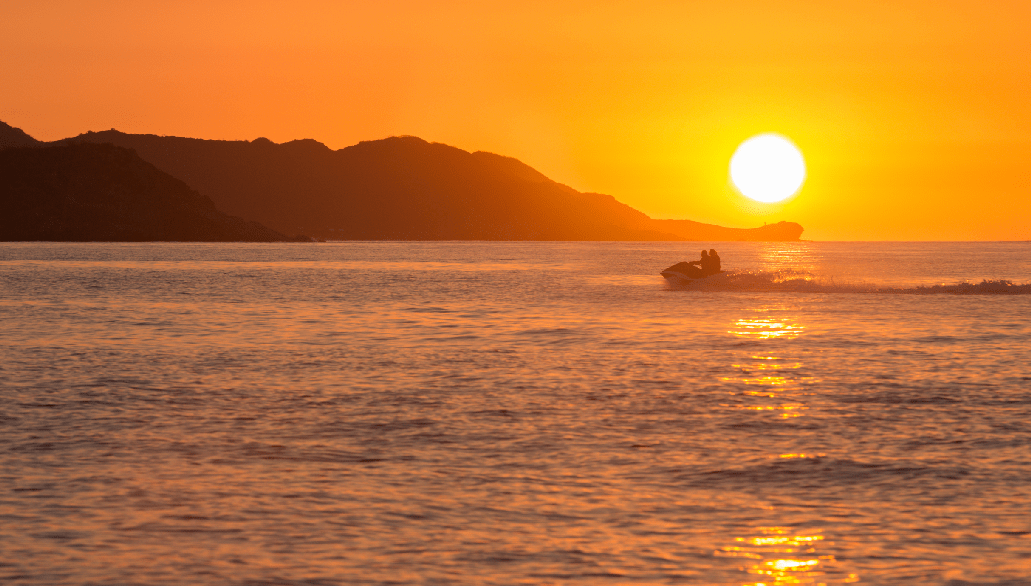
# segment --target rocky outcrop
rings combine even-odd
[[[651,220],[652,225],[658,230],[681,236],[688,240],[715,241],[791,241],[798,240],[803,232],[803,228],[800,224],[783,221],[761,227],[748,229],[736,229],[695,222],[688,220]]]

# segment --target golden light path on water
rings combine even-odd
[[[763,586],[803,584],[827,585],[828,570],[836,564],[835,556],[821,551],[821,546],[827,545],[824,532],[797,534],[788,526],[758,526],[755,534],[735,537],[732,544],[726,545],[713,552],[713,556],[741,558],[745,563],[741,568],[751,579],[742,586]],[[805,399],[814,393],[812,386],[819,382],[816,377],[800,374],[804,364],[799,357],[750,352],[742,360],[731,365],[739,374],[719,378],[722,382],[734,385],[744,385],[744,390],[730,391],[738,400],[735,405],[741,410],[776,413],[782,419],[802,417],[809,408]],[[786,306],[767,306],[756,309],[757,315],[736,319],[726,331],[738,339],[758,342],[794,340],[806,334],[806,327],[795,319],[784,315]],[[768,264],[776,265],[793,256],[793,250],[767,249]],[[824,457],[823,453],[783,453],[775,456],[778,461]],[[859,581],[859,575],[852,573],[842,576],[842,571],[835,569],[832,583],[850,583]]]
[[[802,584],[826,585],[827,567],[837,561],[834,555],[820,553],[820,546],[824,544],[825,536],[820,534],[794,534],[789,527],[757,527],[758,534],[736,538],[733,545],[728,545],[713,553],[717,556],[741,558],[748,561],[745,570],[755,580],[743,586],[764,586]],[[850,573],[835,582],[852,583],[860,581],[858,574]]]
[[[798,417],[807,406],[795,399],[800,395],[800,383],[814,381],[813,377],[788,376],[790,372],[801,368],[801,362],[783,359],[777,356],[757,355],[749,355],[748,360],[731,365],[741,373],[737,376],[720,377],[722,382],[739,382],[754,388],[742,391],[742,395],[779,399],[779,402],[747,405],[740,408],[758,411],[784,411],[779,416],[783,418]],[[763,340],[780,339],[790,340],[799,337],[805,328],[793,320],[785,318],[758,317],[738,319],[727,332],[741,339]]]

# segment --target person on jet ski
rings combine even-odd
[[[693,261],[681,263],[688,266],[683,267],[683,272],[687,277],[694,278],[700,278],[708,275],[707,274],[704,269],[711,264],[706,250],[701,250],[701,259],[698,261]]]
[[[701,251],[701,259],[698,261],[694,261],[686,264],[692,265],[687,275],[694,278],[702,278],[717,274],[721,272],[721,263],[720,258],[714,248],[707,251]]]
[[[701,259],[697,261],[682,261],[670,267],[662,272],[663,276],[670,280],[671,275],[677,275],[691,279],[698,279],[710,276],[721,272],[721,267],[720,258],[714,249],[710,249],[710,251],[701,250]]]
[[[703,254],[703,259],[701,262],[701,269],[706,276],[717,274],[721,272],[721,260],[715,249],[710,249],[708,252],[708,267],[705,263],[706,258]]]

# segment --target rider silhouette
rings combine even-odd
[[[685,263],[689,265],[686,269],[686,276],[694,278],[701,278],[716,274],[721,272],[721,260],[714,248],[707,251],[701,250],[701,260]]]
[[[688,267],[685,267],[684,273],[687,277],[694,278],[699,278],[707,276],[706,269],[711,266],[707,250],[701,250],[701,259],[698,261],[692,261],[685,263]]]

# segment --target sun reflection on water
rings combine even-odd
[[[728,385],[736,403],[726,406],[765,417],[776,416],[780,421],[804,416],[810,408],[807,400],[817,379],[807,374],[800,356],[792,352],[794,345],[790,342],[806,334],[806,328],[793,317],[784,315],[786,308],[769,307],[755,310],[758,315],[736,319],[726,331],[734,337],[748,342],[749,353],[731,364],[732,373],[720,378],[721,383]],[[744,586],[847,583],[858,581],[858,576],[835,569],[835,557],[827,553],[826,536],[821,532],[797,533],[786,527],[758,527],[758,534],[735,538],[734,543],[714,551],[715,556],[741,558],[748,562],[739,569],[749,574],[750,580]],[[793,450],[772,451],[767,457],[779,460],[820,458],[825,454],[805,451],[799,446]],[[756,351],[755,345],[762,345],[762,350]]]
[[[797,399],[805,395],[805,387],[816,379],[802,374],[803,363],[795,358],[786,358],[778,353],[757,353],[751,352],[747,358],[731,365],[736,372],[732,375],[720,377],[719,381],[738,387],[731,394],[742,398],[750,397],[761,403],[740,402],[733,407],[745,410],[763,412],[778,412],[778,417],[785,419],[802,416],[808,406]],[[778,308],[763,308],[755,311],[768,314],[737,319],[727,331],[734,337],[755,342],[773,342],[796,339],[805,333],[806,327],[793,318],[784,316],[772,316],[767,313]]]
[[[798,337],[805,328],[789,319],[763,318],[753,318],[751,319],[740,319],[735,322],[733,328],[727,332],[742,338],[768,339],[772,338],[793,339]]]
[[[727,386],[733,402],[725,406],[759,417],[775,417],[781,421],[804,416],[811,407],[809,403],[819,380],[806,372],[801,353],[792,341],[806,334],[807,328],[789,314],[789,308],[775,307],[756,308],[754,315],[735,320],[726,330],[731,336],[745,342],[748,353],[730,364],[732,371],[719,379]],[[803,584],[837,584],[857,582],[859,577],[838,568],[832,547],[822,531],[801,532],[797,529],[779,526],[757,527],[754,535],[735,538],[733,542],[713,552],[716,557],[741,558],[746,563],[738,569],[749,574],[749,581],[742,586],[765,586]],[[805,449],[804,445],[792,446],[781,444],[779,451],[771,444],[767,459],[785,461],[824,458],[826,454]]]
[[[821,256],[807,243],[800,242],[796,243],[767,243],[763,248],[761,256],[763,270],[777,271],[786,269],[809,273],[816,271],[823,264]]]
[[[756,578],[742,586],[765,586],[799,584],[825,585],[831,583],[854,583],[860,578],[855,574],[847,574],[837,569],[835,556],[819,552],[826,538],[822,533],[796,534],[786,527],[758,527],[759,535],[736,538],[733,545],[725,546],[714,552],[714,556],[741,558],[749,560],[743,570]]]

